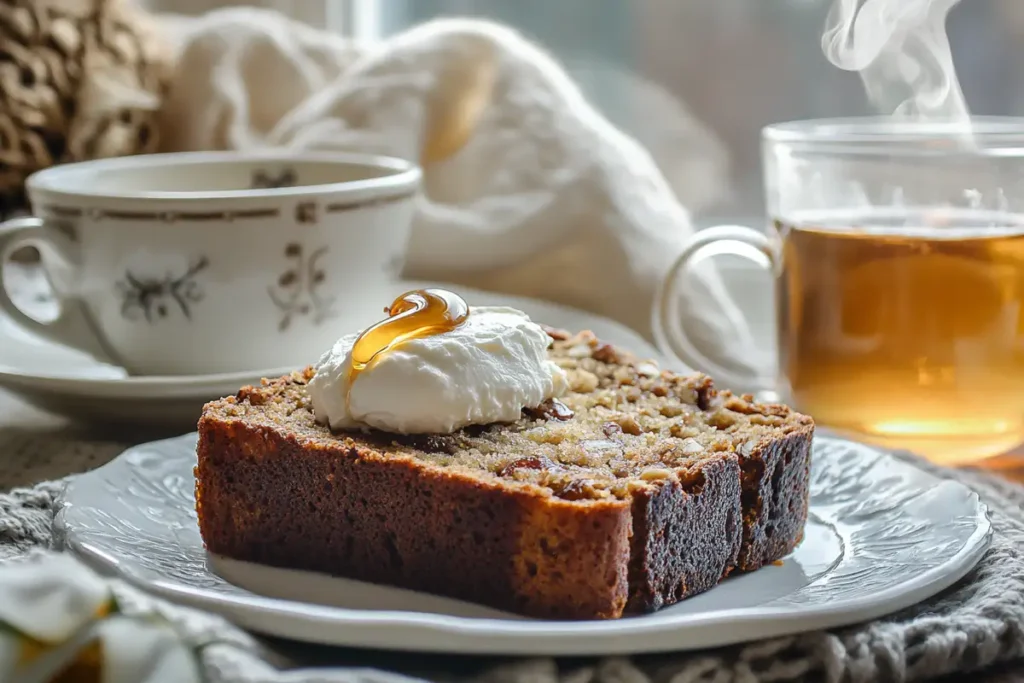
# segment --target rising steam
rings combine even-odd
[[[822,47],[829,60],[841,69],[859,72],[869,98],[880,111],[913,120],[937,120],[968,124],[969,114],[955,71],[945,25],[948,13],[959,0],[835,0],[822,39]]]

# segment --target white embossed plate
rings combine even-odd
[[[910,606],[952,585],[974,566],[988,546],[990,527],[984,507],[977,495],[961,484],[933,476],[877,449],[834,438],[816,436],[812,470],[811,516],[802,545],[779,565],[731,578],[709,592],[653,614],[603,622],[558,622],[526,619],[443,598],[325,576],[262,567],[206,556],[198,531],[193,498],[194,434],[134,447],[104,467],[78,477],[66,488],[55,524],[58,539],[99,570],[117,574],[156,595],[218,613],[253,631],[313,642],[358,647],[458,653],[579,655],[636,653],[702,648],[859,622]]]

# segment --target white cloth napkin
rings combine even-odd
[[[680,199],[698,202],[721,190],[722,160],[701,143],[684,167],[677,159],[688,151],[673,149],[671,186],[650,154],[598,113],[554,59],[513,31],[486,21],[454,19],[432,21],[372,45],[363,45],[298,23],[271,11],[234,7],[177,24],[180,53],[175,79],[163,113],[164,151],[282,147],[374,151],[419,160],[424,169],[424,191],[409,244],[404,275],[556,301],[610,317],[651,337],[650,318],[655,288],[694,227]],[[684,325],[710,359],[740,372],[748,370],[752,336],[715,272],[706,266],[684,287]],[[693,129],[693,120],[680,117],[680,123]]]

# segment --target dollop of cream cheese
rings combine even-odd
[[[347,384],[351,362],[351,349],[359,334],[343,336],[318,362],[308,388],[316,420],[336,430],[370,427],[394,433],[450,433],[469,425],[516,421],[524,408],[534,408],[547,400],[562,395],[567,389],[566,373],[546,357],[552,339],[522,311],[506,307],[472,307],[465,321],[451,331],[405,341],[386,352],[367,368],[356,374],[351,389]]]

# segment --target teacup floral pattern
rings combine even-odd
[[[130,269],[126,269],[122,278],[118,280],[115,286],[121,297],[121,313],[124,318],[131,320],[144,319],[147,323],[152,323],[178,312],[187,319],[191,319],[193,306],[203,300],[204,294],[203,290],[197,279],[198,275],[210,265],[208,260],[204,255],[190,263],[183,271],[173,272],[168,271],[158,276],[137,274]]]
[[[268,189],[284,187],[291,187],[298,184],[298,177],[296,171],[292,168],[286,167],[277,172],[268,171],[263,169],[258,169],[253,172],[251,183],[251,189]]]
[[[276,282],[268,288],[269,297],[281,313],[278,328],[282,332],[288,329],[296,317],[311,315],[314,324],[318,324],[333,315],[331,308],[334,298],[324,294],[322,290],[326,280],[326,273],[320,264],[322,258],[327,252],[327,247],[321,247],[309,252],[299,243],[293,242],[286,245],[284,255],[287,260],[287,267],[278,277]]]

